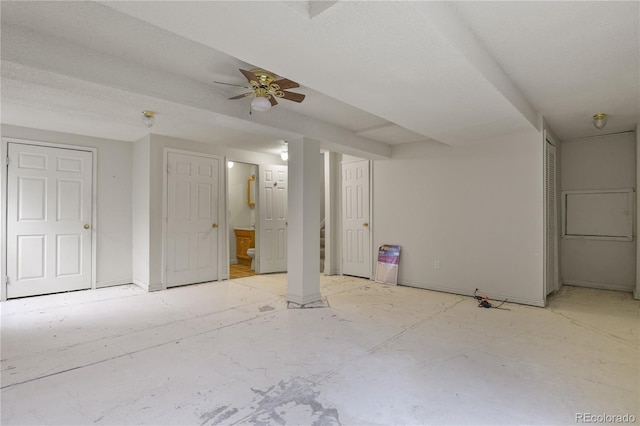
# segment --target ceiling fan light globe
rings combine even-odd
[[[267,111],[271,108],[271,104],[269,100],[267,98],[259,96],[257,96],[252,100],[251,104],[251,108],[256,111],[262,112]]]
[[[603,113],[599,113],[601,114],[595,114],[593,117],[594,121],[594,125],[597,129],[601,129],[604,128],[607,123],[607,114]]]
[[[153,111],[143,111],[142,114],[143,114],[142,121],[144,125],[148,128],[150,128],[154,125],[155,121],[155,112]]]

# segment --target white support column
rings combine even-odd
[[[288,279],[287,300],[302,305],[321,301],[320,286],[320,227],[320,182],[321,176],[320,163],[318,159],[320,151],[320,141],[302,137],[301,139],[289,141],[288,180]]]

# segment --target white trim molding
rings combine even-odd
[[[114,280],[101,281],[96,283],[96,288],[103,288],[116,286],[132,284],[133,282],[134,284],[133,279],[129,278],[126,279]]]

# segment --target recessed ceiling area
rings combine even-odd
[[[561,139],[597,135],[590,116],[603,111],[609,114],[608,132],[634,130],[639,114],[639,4],[635,2],[220,2],[2,2],[2,123],[132,141],[150,132],[139,122],[142,109],[159,112],[152,133],[264,152],[275,152],[280,140],[303,136],[320,139],[324,147],[383,158],[388,157],[392,146],[408,143],[442,143],[462,146],[534,128],[539,130],[543,116]],[[250,99],[227,101],[244,89],[215,83],[247,84],[238,69],[264,68],[302,84],[296,91],[307,95],[303,103],[283,102],[265,113],[250,113]]]
[[[638,2],[558,2],[456,2],[456,9],[491,55],[517,85],[535,109],[545,116],[560,138],[574,138],[596,134],[591,118],[593,114],[604,112],[614,119],[608,123],[607,132],[632,130],[637,123],[639,112],[640,11]]]

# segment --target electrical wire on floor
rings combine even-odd
[[[507,299],[503,300],[499,305],[495,306],[494,307],[490,301],[489,303],[489,297],[484,296],[479,296],[477,295],[478,289],[476,288],[473,296],[478,302],[478,307],[489,308],[505,310],[511,310],[508,308],[504,308],[500,307],[507,301]]]

